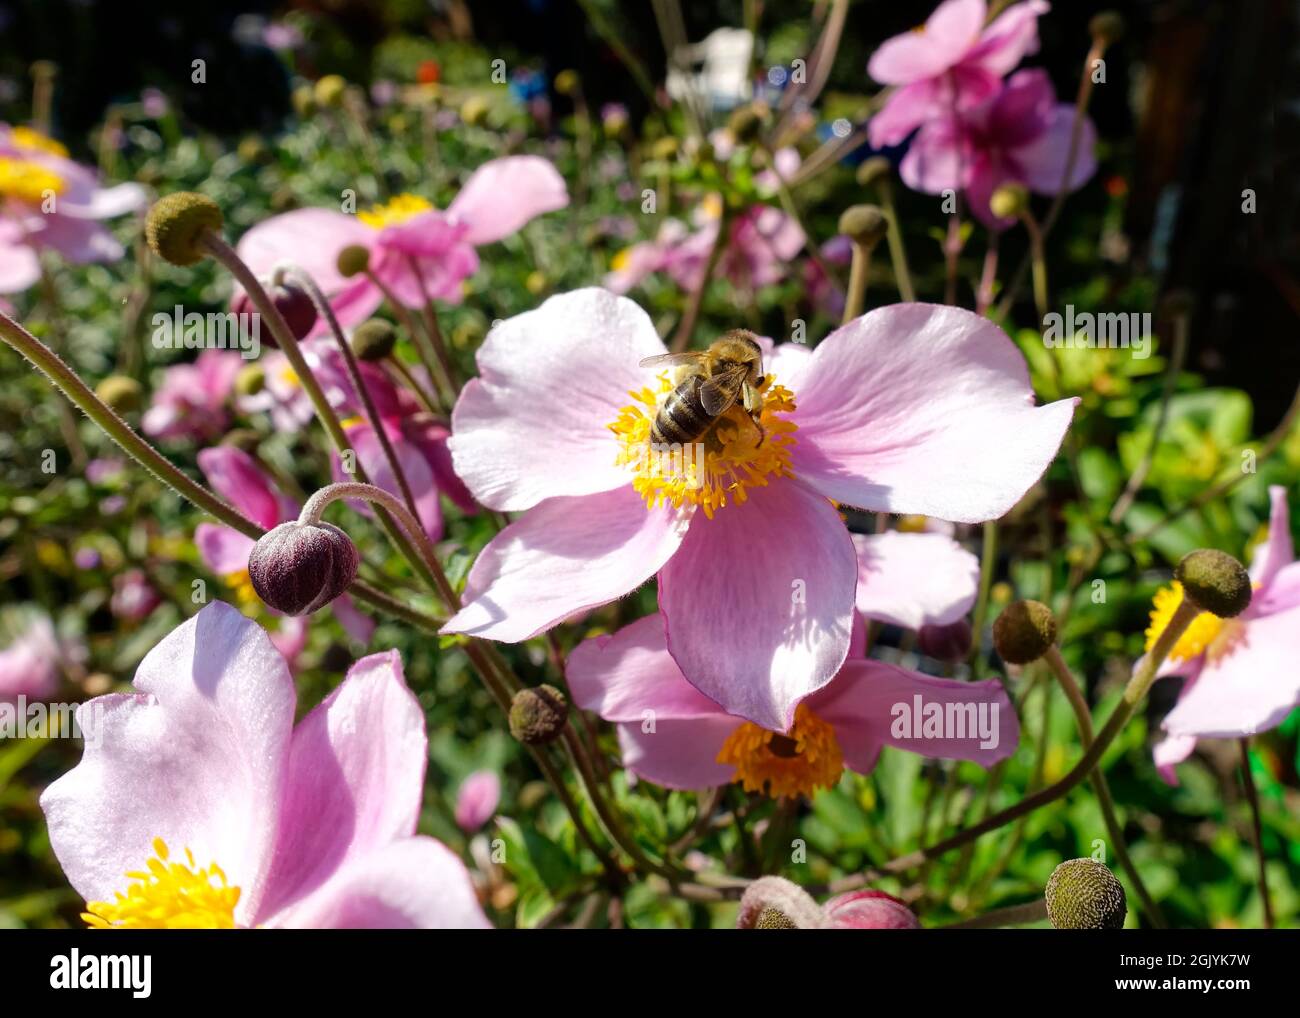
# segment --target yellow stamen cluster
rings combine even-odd
[[[738,505],[746,500],[748,487],[765,486],[771,476],[791,476],[791,452],[797,425],[779,416],[795,410],[794,394],[774,382],[770,373],[760,388],[764,400],[760,418],[764,436],[739,404],[729,409],[695,445],[669,454],[652,450],[650,432],[660,407],[675,385],[666,372],[660,375],[657,387],[628,393],[636,402],[621,409],[618,418],[608,426],[620,440],[617,463],[631,466],[634,472],[633,486],[651,509],[668,503],[678,509],[688,504],[700,507],[709,519],[732,498]]]
[[[1223,619],[1208,612],[1200,612],[1175,643],[1168,656],[1171,661],[1187,661],[1208,652],[1212,659],[1231,652],[1242,631],[1241,626],[1232,620]],[[1156,592],[1150,614],[1150,624],[1147,628],[1145,650],[1150,651],[1166,628],[1183,597],[1182,585],[1176,580]]]
[[[51,194],[57,194],[63,191],[66,185],[62,177],[34,162],[6,157],[0,157],[0,198],[8,197],[29,204],[40,204]]]
[[[185,850],[186,863],[170,862],[168,848],[161,838],[155,838],[152,844],[156,857],[147,860],[147,872],[132,871],[125,875],[131,881],[125,894],[117,892],[115,902],[88,902],[82,917],[92,928],[145,929],[235,929],[234,910],[240,897],[240,888],[228,886],[224,872],[215,863],[199,871],[189,849]]]
[[[396,225],[432,208],[432,204],[424,198],[408,193],[403,193],[384,203],[374,206],[368,210],[359,211],[357,215],[361,222],[376,229],[381,229],[387,226]]]
[[[57,141],[31,128],[22,126],[17,126],[10,129],[9,138],[12,143],[21,148],[38,151],[64,158],[70,156],[67,148]]]
[[[224,577],[225,581],[230,588],[235,599],[242,604],[256,604],[260,603],[252,584],[247,568],[231,572]]]
[[[787,735],[773,732],[749,722],[744,723],[729,736],[716,758],[718,763],[736,767],[735,781],[741,783],[747,792],[764,792],[773,798],[811,796],[818,788],[829,788],[838,783],[844,768],[843,756],[832,726],[815,715],[804,703],[797,706],[794,726]]]

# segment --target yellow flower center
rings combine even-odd
[[[241,604],[257,604],[260,600],[257,596],[247,569],[232,571],[224,577],[226,583],[232,590],[233,595]]]
[[[616,272],[621,271],[626,268],[630,261],[632,248],[628,247],[620,250],[612,258],[610,264],[611,269]]]
[[[19,147],[31,150],[36,150],[64,158],[70,156],[67,148],[57,141],[29,127],[17,126],[10,129],[10,140]]]
[[[770,476],[792,476],[790,462],[796,424],[777,415],[791,413],[795,408],[794,395],[767,375],[759,390],[764,399],[760,419],[763,434],[740,404],[732,406],[696,441],[666,450],[655,449],[651,441],[651,428],[663,403],[676,386],[667,373],[662,373],[656,387],[628,393],[636,401],[620,410],[618,418],[608,426],[620,441],[617,463],[631,466],[634,472],[633,486],[651,509],[667,503],[678,509],[687,504],[699,506],[711,520],[715,511],[728,505],[729,498],[743,504],[749,487],[766,485]]]
[[[37,164],[26,160],[0,156],[0,197],[9,197],[28,204],[41,204],[49,195],[61,193],[66,185],[61,176]]]
[[[749,722],[744,723],[728,737],[716,759],[718,763],[736,767],[734,780],[741,783],[747,792],[764,792],[773,798],[809,796],[819,788],[829,788],[837,784],[844,768],[842,753],[832,727],[816,715],[804,703],[797,707],[793,728],[788,735],[776,733]]]
[[[425,199],[409,193],[403,193],[386,202],[357,213],[359,219],[368,226],[378,229],[401,223],[420,213],[427,211],[433,207],[431,203]]]
[[[82,917],[91,927],[105,929],[235,929],[234,910],[241,893],[239,887],[228,887],[224,872],[215,863],[199,871],[189,849],[185,850],[186,863],[170,862],[168,847],[159,837],[151,843],[156,856],[146,861],[147,872],[130,871],[125,876],[131,881],[125,894],[118,891],[114,902],[88,902]]]
[[[1169,654],[1171,660],[1186,661],[1208,652],[1211,660],[1231,652],[1240,638],[1242,626],[1234,620],[1226,620],[1207,612],[1201,612],[1193,620],[1174,645]],[[1182,585],[1176,580],[1156,592],[1150,614],[1150,624],[1146,631],[1145,651],[1150,651],[1166,628],[1183,597]]]

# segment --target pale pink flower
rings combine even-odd
[[[920,924],[915,915],[902,901],[881,891],[866,889],[837,896],[821,906],[803,889],[783,877],[763,876],[752,882],[746,889],[739,905],[736,924],[738,929],[751,929],[769,926],[775,914],[781,927],[801,929],[919,929]]]
[[[900,144],[913,130],[935,117],[960,114],[990,99],[998,90],[1002,79],[1026,56],[1038,50],[1037,18],[1051,8],[1042,0],[1026,0],[1009,8],[986,26],[987,9],[984,0],[946,0],[937,7],[920,30],[908,31],[885,41],[871,57],[867,70],[877,82],[895,87],[883,107],[869,122],[869,141],[875,149]]]
[[[29,128],[0,124],[0,202],[5,210],[0,220],[0,293],[18,292],[32,286],[40,277],[39,253],[48,248],[74,264],[115,261],[125,254],[122,246],[99,221],[143,208],[147,199],[143,188],[133,183],[103,188],[94,170],[72,161],[62,145]]]
[[[865,889],[837,896],[827,901],[823,907],[832,929],[920,929],[920,924],[915,914],[900,900],[882,891]]]
[[[536,156],[510,156],[484,163],[473,173],[445,212],[412,194],[401,195],[382,206],[353,215],[328,209],[304,208],[267,219],[249,230],[238,243],[238,252],[259,276],[267,276],[280,262],[293,262],[307,271],[327,294],[341,324],[348,327],[369,317],[384,299],[381,289],[364,275],[346,279],[339,274],[336,263],[340,250],[356,244],[370,250],[369,269],[407,306],[423,307],[427,297],[459,304],[463,282],[479,268],[475,248],[510,236],[536,216],[568,206],[568,197],[562,177],[548,161]],[[323,332],[327,325],[318,321],[315,332]]]
[[[1249,572],[1255,589],[1248,609],[1235,619],[1220,620],[1204,612],[1197,617],[1161,667],[1159,674],[1186,677],[1177,704],[1160,724],[1166,737],[1154,747],[1154,759],[1164,779],[1177,784],[1174,767],[1192,753],[1199,738],[1244,738],[1277,726],[1300,704],[1300,673],[1295,664],[1300,651],[1300,564],[1295,560],[1286,490],[1274,485],[1270,490],[1271,508],[1267,539],[1256,549]],[[1152,623],[1171,613],[1171,602],[1162,607],[1159,596]]]
[[[115,617],[128,621],[137,622],[146,618],[162,603],[159,595],[143,570],[138,568],[132,568],[113,577],[113,592],[110,599],[110,609]]]
[[[48,698],[57,690],[64,653],[52,622],[47,616],[39,615],[32,618],[14,641],[0,652],[0,703],[14,702],[21,695],[32,701]]]
[[[1015,220],[995,217],[989,207],[989,198],[998,187],[1008,183],[1022,184],[1034,193],[1053,195],[1063,190],[1072,191],[1086,183],[1096,171],[1096,131],[1086,115],[1069,181],[1064,180],[1076,110],[1072,104],[1058,102],[1046,72],[1035,69],[1016,72],[989,101],[961,115],[938,117],[927,122],[912,141],[900,167],[900,175],[911,188],[936,195],[947,189],[964,191],[974,213],[984,224],[1004,229]]]
[[[196,441],[212,440],[224,433],[230,421],[228,407],[236,377],[246,362],[239,353],[231,350],[207,349],[201,352],[194,362],[174,365],[165,369],[162,383],[154,393],[151,404],[142,417],[141,428],[146,434],[158,439],[188,439]]]
[[[295,727],[296,694],[287,666],[262,629],[222,602],[213,602],[177,628],[146,656],[135,676],[136,692],[95,698],[77,712],[87,743],[81,763],[47,788],[41,799],[53,849],[72,886],[107,920],[128,924],[257,927],[487,927],[465,867],[444,845],[416,833],[427,754],[424,714],[404,680],[400,656],[392,651],[363,658],[350,669],[344,682]],[[133,878],[163,851],[168,855],[168,880]],[[134,883],[132,904],[118,900]]]
[[[459,787],[455,808],[455,820],[462,830],[471,833],[483,827],[495,814],[499,803],[501,791],[500,779],[493,770],[482,770],[471,773]]]
[[[1076,400],[1035,407],[1025,362],[1014,344],[992,322],[955,307],[910,303],[877,309],[826,336],[814,350],[786,343],[765,360],[763,442],[752,422],[736,407],[712,433],[717,442],[688,449],[689,471],[662,472],[648,445],[649,424],[673,383],[667,372],[638,367],[640,360],[665,353],[654,326],[636,303],[592,288],[558,296],[493,328],[477,353],[480,376],[466,385],[455,408],[450,446],[456,471],[480,504],[523,515],[488,543],[468,575],[462,609],[444,629],[510,643],[533,638],[571,615],[616,600],[657,574],[669,652],[692,685],[730,712],[773,730],[786,731],[799,701],[831,682],[848,655],[858,577],[857,555],[834,502],[880,512],[925,514],[963,523],[993,519],[1008,511],[1038,479],[1058,451]]]

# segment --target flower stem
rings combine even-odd
[[[1252,818],[1252,835],[1258,862],[1258,883],[1264,914],[1266,928],[1273,929],[1276,924],[1267,880],[1265,855],[1262,840],[1262,825],[1259,799],[1252,771],[1248,736],[1238,740],[1240,749],[1242,779]]]
[[[852,246],[852,258],[845,307],[841,324],[847,324],[862,314],[865,303],[865,296],[868,282],[873,245],[862,244],[855,241]]]
[[[1020,925],[1041,921],[1048,918],[1045,899],[1040,898],[1030,902],[991,910],[980,915],[934,928],[939,929],[984,929]]]
[[[669,347],[671,352],[682,352],[689,348],[707,288],[715,272],[728,238],[731,220],[724,195],[718,194],[722,206],[718,222],[718,231],[699,280],[689,299],[685,313]]]
[[[1119,863],[1133,884],[1143,910],[1154,927],[1161,929],[1168,928],[1164,916],[1148,890],[1128,851],[1107,782],[1099,762],[1088,775],[1097,797],[1105,825]],[[1045,660],[1058,681],[1073,711],[1085,750],[1091,745],[1095,736],[1088,707],[1081,691],[1058,647],[1054,645],[1047,650]]]
[[[877,190],[881,206],[887,221],[887,238],[893,269],[901,300],[905,302],[914,302],[916,297],[895,206],[892,182],[886,177],[882,177],[877,184]]]
[[[390,288],[377,276],[372,272],[367,272],[368,278],[381,292],[409,335],[419,357],[432,383],[438,387],[443,404],[449,407],[453,406],[455,401],[455,392],[450,378],[440,363],[426,333],[410,310],[400,302]]]

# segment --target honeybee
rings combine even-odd
[[[759,388],[764,382],[762,351],[751,332],[738,329],[727,332],[702,352],[670,353],[640,360],[641,368],[675,365],[683,369],[675,388],[669,393],[652,424],[650,438],[655,444],[692,443],[704,436],[724,413],[739,401],[747,412],[759,433],[759,446],[764,441],[765,433],[760,421],[763,400]]]

